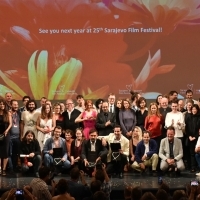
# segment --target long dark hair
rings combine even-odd
[[[194,104],[191,108],[192,111],[192,108],[196,108],[197,112],[197,114],[199,114],[200,110],[199,106],[196,104]]]
[[[5,122],[9,122],[9,116],[8,112],[4,107],[3,112],[3,121]],[[5,100],[1,99],[0,98],[0,103],[4,103],[3,104],[6,108],[6,104]]]
[[[25,134],[23,138],[22,139],[23,143],[24,142],[26,141],[26,137],[30,132],[33,136],[33,140],[36,140],[34,132],[32,130],[28,130]]]

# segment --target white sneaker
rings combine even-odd
[[[195,174],[197,175],[195,176],[200,176],[200,172]]]

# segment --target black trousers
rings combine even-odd
[[[26,172],[29,171],[30,168],[31,168],[35,171],[33,172],[38,172],[39,171],[39,167],[41,166],[42,159],[40,155],[36,155],[36,157],[35,155],[31,161],[30,162],[34,165],[32,167],[29,167],[23,163],[22,166],[22,172]]]
[[[113,172],[118,173],[123,173],[124,169],[124,167],[127,163],[128,162],[127,160],[127,156],[123,154],[121,154],[120,157],[121,157],[119,161],[114,161],[114,160],[108,163],[107,166],[106,170],[108,174],[115,173]]]
[[[196,168],[197,166],[196,160],[195,157],[195,148],[197,140],[192,140],[194,141],[189,141],[189,146],[190,156],[190,160],[188,160],[189,162],[189,168],[190,166],[192,170]]]
[[[20,142],[19,138],[15,138],[11,139],[10,151],[12,163],[13,169],[15,169],[17,167],[18,163],[19,154],[20,146]]]

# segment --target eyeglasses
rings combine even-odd
[[[66,103],[66,105],[72,105],[74,103]]]

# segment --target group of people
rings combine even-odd
[[[5,192],[1,197],[2,200],[14,200],[18,199],[29,200],[70,200],[103,200],[101,199],[109,200],[111,191],[111,183],[105,169],[105,165],[102,165],[102,169],[96,169],[94,177],[89,181],[91,182],[86,182],[85,176],[83,171],[82,171],[77,168],[72,168],[70,172],[70,176],[68,179],[64,178],[60,178],[57,182],[52,175],[53,175],[49,167],[40,166],[39,170],[39,177],[33,178],[29,184],[19,189],[13,188],[10,190]]]
[[[5,99],[0,99],[0,157],[2,161],[0,171],[1,175],[6,175],[6,168],[9,159],[9,168],[15,171],[21,166],[22,171],[29,171],[31,168],[37,177],[39,168],[42,165],[49,167],[55,166],[64,170],[76,166],[80,169],[91,175],[96,164],[101,163],[106,163],[106,170],[108,174],[115,172],[122,178],[124,170],[131,168],[137,171],[144,172],[148,169],[151,169],[154,176],[159,171],[172,171],[179,172],[185,169],[185,165],[193,172],[200,169],[200,141],[199,137],[200,129],[200,115],[198,101],[193,100],[193,92],[187,89],[185,99],[181,100],[177,100],[178,92],[172,91],[167,95],[159,95],[155,101],[151,103],[147,109],[147,100],[138,93],[132,92],[130,99],[116,100],[115,94],[110,93],[107,100],[99,99],[94,103],[90,100],[85,100],[82,95],[77,95],[77,107],[73,99],[67,99],[65,105],[61,103],[52,104],[46,97],[42,97],[40,101],[40,106],[38,109],[36,102],[28,96],[23,97],[23,107],[19,108],[18,100],[12,99],[12,93],[5,93]],[[189,148],[189,152],[185,149]]]
[[[20,189],[13,188],[5,192],[1,197],[2,200],[13,200],[17,199],[32,200],[40,199],[51,200],[103,200],[116,199],[116,194],[113,193],[110,195],[111,190],[109,186],[110,182],[109,178],[106,173],[104,168],[96,171],[95,177],[90,180],[90,184],[86,182],[83,171],[81,171],[77,168],[73,168],[70,173],[70,178],[67,180],[62,178],[56,182],[53,179],[51,182],[51,191],[49,191],[49,181],[51,178],[50,169],[42,166],[39,170],[39,178],[35,178],[27,185]],[[123,197],[120,199],[131,200],[200,200],[200,185],[197,185],[189,183],[186,185],[185,190],[176,190],[172,193],[168,184],[163,181],[158,187],[158,189],[152,192],[146,191],[145,192],[141,186],[135,186],[131,185],[124,188],[124,199]]]

